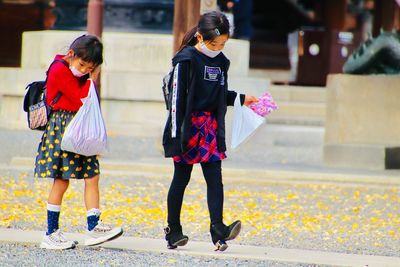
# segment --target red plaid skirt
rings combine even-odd
[[[173,157],[173,160],[178,163],[193,164],[203,162],[213,162],[222,160],[226,158],[226,154],[223,152],[219,152],[217,145],[216,130],[217,132],[217,121],[215,117],[209,112],[193,112],[191,120],[192,124],[190,131],[190,136],[188,144],[187,149],[182,155],[176,156]]]

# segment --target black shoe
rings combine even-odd
[[[241,222],[239,219],[228,226],[228,233],[229,233],[225,240],[232,240],[236,238],[239,234],[241,230]]]
[[[230,240],[232,240],[237,237],[240,232],[241,228],[241,222],[238,220],[231,224],[232,225],[227,226],[222,223],[215,224],[211,225],[210,230],[213,244],[216,246],[216,250],[221,251],[225,251],[228,246],[225,241]]]
[[[167,242],[167,245],[168,249],[174,249],[178,247],[178,246],[182,246],[186,245],[189,239],[188,236],[182,234],[182,228],[179,224],[179,226],[168,226],[165,228],[164,229],[165,235],[166,233],[165,238]]]

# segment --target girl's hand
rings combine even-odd
[[[100,71],[100,66],[98,66],[91,72],[90,73],[90,77],[93,81],[97,81]]]
[[[248,106],[256,102],[258,102],[258,99],[256,97],[252,96],[250,96],[246,95],[245,98],[244,105]]]

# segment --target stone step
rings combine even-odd
[[[147,72],[126,71],[122,72],[103,70],[101,78],[102,90],[101,89],[102,98],[107,98],[125,100],[163,101],[163,97],[161,92],[162,78],[166,73],[158,72],[151,73]],[[45,79],[45,74],[46,70],[26,68],[0,68],[0,79],[2,82],[0,85],[0,95],[23,95],[26,85],[33,81]],[[229,76],[228,84],[231,89],[247,94],[260,95],[270,87],[270,80],[264,78],[237,76]]]
[[[271,85],[268,89],[276,100],[288,102],[292,102],[315,103],[325,103],[326,91],[326,87],[312,87],[302,86],[280,85]]]
[[[325,103],[300,102],[296,102],[288,101],[290,102],[283,101],[279,101],[279,97],[277,101],[275,98],[275,100],[278,106],[278,110],[277,110],[272,113],[267,117],[267,121],[271,123],[285,124],[308,125],[316,125],[320,126],[324,125],[325,117],[325,109],[326,111]]]
[[[102,77],[102,103],[103,113],[107,122],[114,125],[116,131],[122,131],[123,127],[119,127],[120,123],[131,123],[141,124],[144,120],[140,118],[144,111],[148,115],[147,120],[155,125],[165,119],[165,110],[161,90],[161,78],[164,73],[116,72],[104,70]],[[280,108],[268,117],[269,123],[308,125],[323,125],[325,117],[325,106],[324,102],[325,94],[324,88],[305,87],[281,85],[270,85],[267,79],[256,77],[229,76],[229,83],[230,87],[242,93],[258,96],[267,90],[271,93]],[[0,68],[0,80],[4,81],[0,85],[0,92],[3,96],[0,114],[3,126],[14,128],[22,128],[26,127],[25,113],[20,110],[25,87],[28,83],[45,78],[45,71],[38,69]]]
[[[160,101],[150,101],[126,100],[107,98],[103,98],[101,103],[103,116],[107,124],[112,128],[109,129],[119,134],[131,128],[124,126],[124,124],[145,126],[145,129],[159,130],[163,128],[166,116],[166,112],[164,103]],[[271,114],[267,118],[267,122],[271,123],[305,125],[323,125],[325,108],[324,104],[316,103],[304,103],[278,102],[279,109]],[[0,113],[0,126],[7,127],[14,129],[22,129],[26,128],[26,114],[22,109],[22,95],[3,95]],[[232,112],[229,112],[228,116],[232,116]],[[142,116],[146,113],[146,117]]]
[[[398,144],[389,145],[355,144],[324,144],[324,162],[327,166],[345,168],[360,168],[384,170],[387,169],[400,169],[400,145]]]
[[[162,78],[165,73],[126,72],[120,72],[104,71],[102,75],[102,98],[105,98],[121,100],[132,100],[155,101],[164,101],[161,90],[162,82]],[[236,76],[229,76],[228,80],[229,88],[238,92],[254,95],[260,95],[268,89],[270,85],[270,83],[268,79],[250,77]]]

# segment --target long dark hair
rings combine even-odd
[[[84,61],[93,63],[96,66],[101,65],[103,62],[103,46],[99,39],[95,36],[91,35],[82,35],[73,41],[71,45],[70,44],[70,49],[74,52],[75,56],[79,57],[80,58]]]
[[[213,11],[204,14],[201,16],[197,26],[193,27],[192,29],[187,32],[183,38],[181,45],[178,51],[180,51],[184,48],[188,46],[193,46],[197,44],[196,32],[200,33],[203,37],[203,40],[207,41],[211,41],[220,35],[227,34],[229,35],[229,22],[227,18],[222,12]]]

